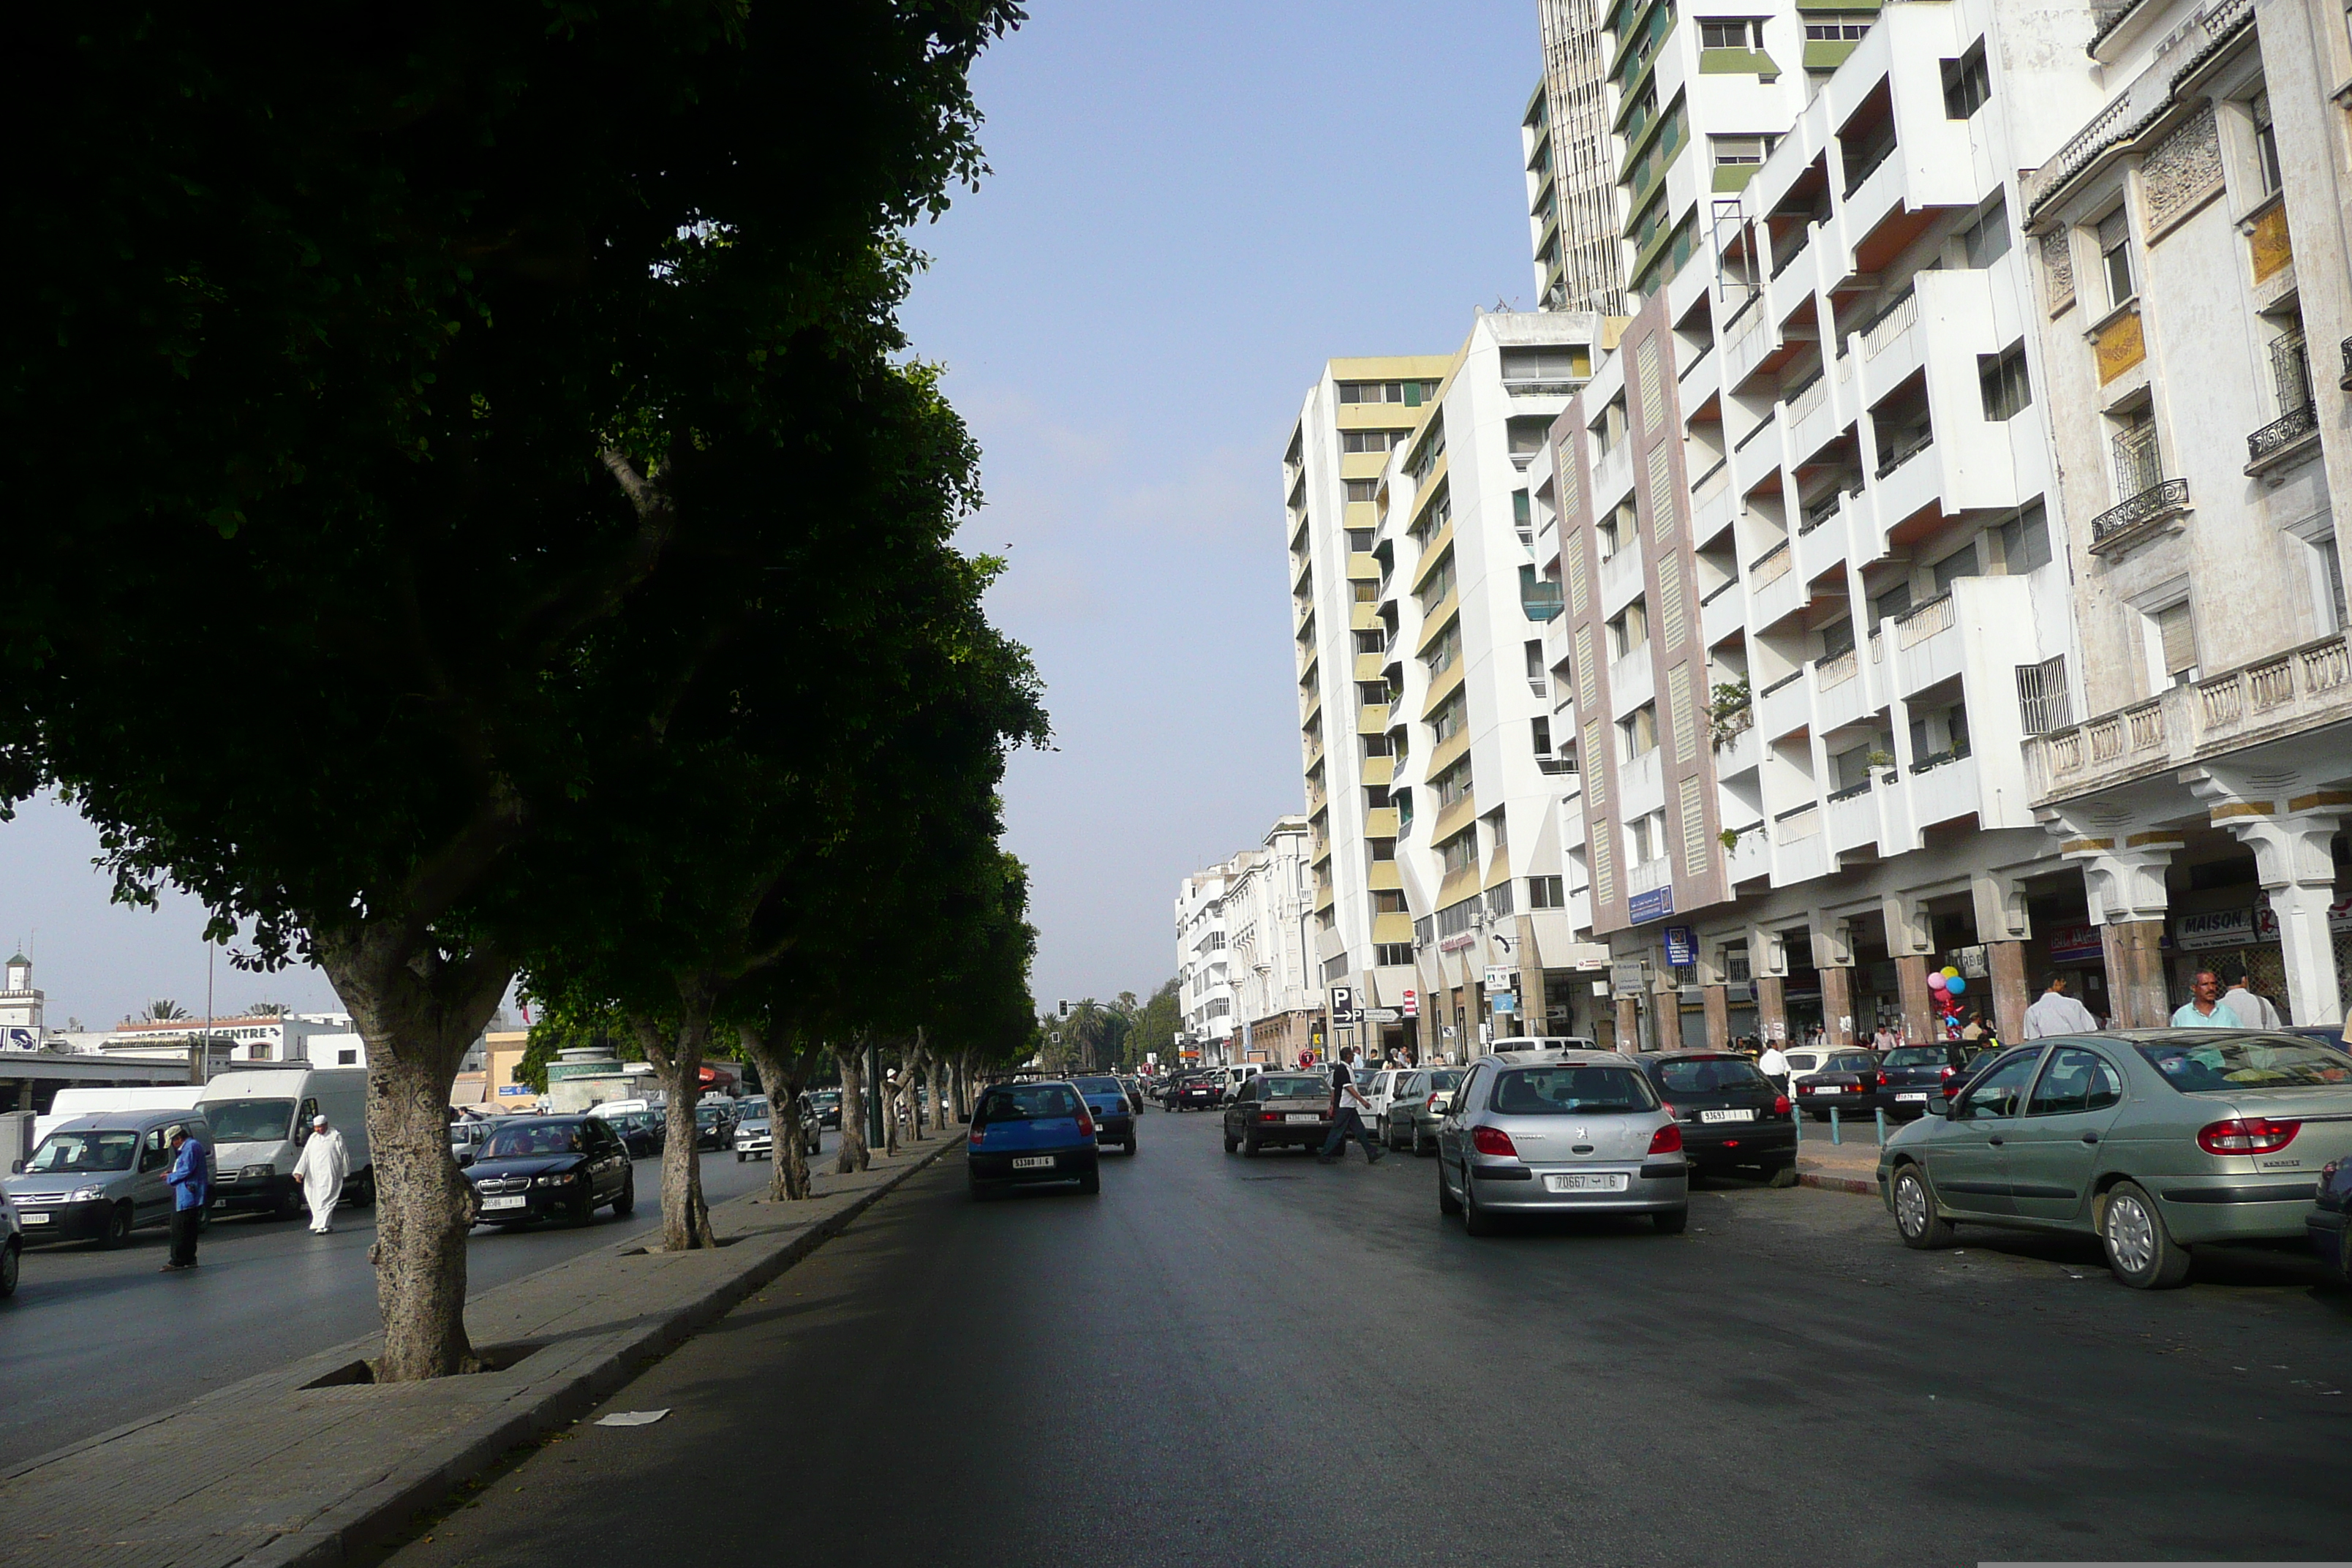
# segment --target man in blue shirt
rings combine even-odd
[[[199,1226],[209,1199],[211,1172],[209,1150],[183,1126],[173,1126],[167,1137],[175,1160],[165,1180],[174,1190],[174,1209],[171,1222],[171,1252],[163,1271],[177,1271],[197,1267],[196,1250]]]
[[[2241,1020],[2223,1000],[2221,976],[2212,969],[2200,969],[2192,977],[2191,1000],[2176,1011],[2171,1019],[2173,1027],[2241,1027]]]

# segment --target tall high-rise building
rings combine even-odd
[[[1624,294],[1614,150],[1610,132],[1608,58],[1598,0],[1538,0],[1545,71],[1528,106],[1521,129],[1538,309],[1622,314]]]

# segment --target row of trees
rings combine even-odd
[[[929,369],[908,359],[896,312],[916,259],[902,235],[982,172],[969,68],[1022,15],[1008,0],[861,0],[819,8],[640,3],[593,9],[429,8],[304,16],[228,11],[36,17],[20,29],[20,172],[7,200],[27,281],[7,329],[6,427],[19,443],[0,652],[0,803],[60,788],[97,824],[122,899],[184,887],[263,970],[306,958],[324,968],[369,1044],[385,1382],[467,1370],[465,1202],[445,1132],[447,1094],[461,1056],[516,981],[567,1017],[617,1022],[663,1073],[677,1132],[714,1038],[736,1042],[781,1094],[834,1052],[855,1095],[855,1046],[879,1034],[931,1060],[1016,1057],[1031,1040],[1025,878],[998,846],[1003,755],[1047,733],[1030,660],[981,610],[996,563],[959,554],[950,535],[975,500],[976,452]],[[690,1136],[672,1136],[662,1194],[667,1246],[709,1242]],[[288,741],[268,759],[224,756],[202,719],[233,704]]]
[[[1038,1021],[1043,1065],[1055,1071],[1074,1072],[1131,1070],[1142,1065],[1148,1053],[1156,1052],[1168,1058],[1182,1020],[1179,978],[1171,978],[1145,999],[1128,990],[1106,1004],[1088,997],[1073,1005],[1067,1017],[1044,1016]]]

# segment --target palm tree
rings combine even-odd
[[[268,1001],[261,1001],[251,1005],[246,1011],[246,1016],[285,1016],[291,1011],[286,1005]]]
[[[169,999],[152,1000],[143,1016],[148,1021],[175,1021],[186,1019],[189,1016],[176,1002]]]

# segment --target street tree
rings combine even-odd
[[[318,962],[368,1039],[383,1382],[465,1371],[465,1204],[443,1128],[455,1068],[525,956],[559,936],[579,858],[635,829],[612,787],[661,752],[667,717],[733,679],[707,643],[735,601],[795,580],[818,597],[841,530],[817,509],[699,504],[762,443],[820,465],[899,339],[893,314],[911,258],[896,237],[980,170],[967,74],[979,51],[1020,18],[1005,0],[867,0],[832,7],[621,5],[591,12],[427,8],[355,19],[225,11],[29,15],[15,31],[19,174],[6,197],[21,277],[0,412],[26,452],[11,505],[45,526],[11,536],[0,664],[0,803],[56,784],[97,824],[122,897],[150,900],[174,883],[206,903],[215,941],[249,925],[256,965]],[[240,692],[306,742],[300,768],[228,770],[185,719]]]

